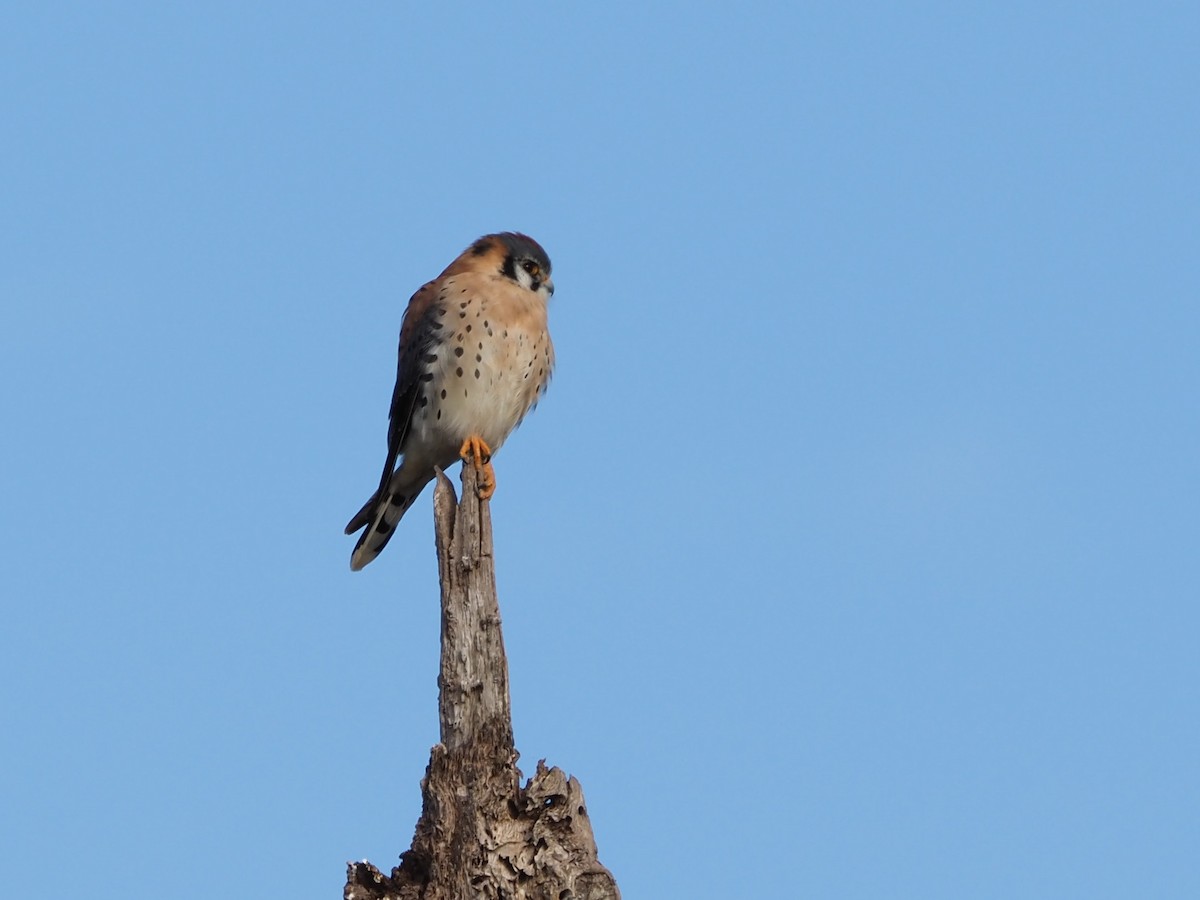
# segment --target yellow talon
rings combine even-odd
[[[496,485],[494,469],[491,463],[491,450],[485,441],[477,435],[472,435],[465,440],[460,449],[460,456],[465,463],[469,462],[474,465],[477,470],[479,477],[478,495],[480,499],[486,500],[491,498],[495,491]]]

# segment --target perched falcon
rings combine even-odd
[[[421,287],[410,299],[400,331],[398,369],[390,411],[387,455],[378,489],[346,526],[347,535],[364,528],[351,557],[351,570],[360,570],[383,550],[402,516],[435,474],[435,467],[446,468],[458,457],[480,467],[480,496],[486,499],[495,491],[495,480],[490,458],[545,392],[555,359],[547,324],[547,304],[554,291],[550,260],[541,245],[526,235],[508,232],[483,236],[472,244],[434,280]]]

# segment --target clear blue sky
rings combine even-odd
[[[409,844],[436,720],[438,610],[429,498],[419,502],[379,561],[353,575],[343,526],[379,478],[401,313],[410,293],[483,232],[519,228],[540,239],[556,264],[552,325],[561,364],[546,400],[497,457],[496,544],[517,739],[527,774],[541,756],[582,779],[603,859],[628,897],[1107,898],[1200,896],[1200,402],[1200,13],[1192,3],[15,4],[0,26],[0,417],[0,713],[0,895],[54,883],[94,900],[145,893],[147,870],[176,897],[340,897],[346,860],[366,857],[387,869]]]

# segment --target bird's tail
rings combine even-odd
[[[349,535],[365,527],[365,531],[359,538],[351,557],[351,570],[356,571],[360,570],[378,556],[393,535],[396,526],[407,510],[412,505],[431,478],[426,478],[416,483],[402,478],[403,467],[394,473],[386,488],[376,492],[350,521],[345,528],[345,533]]]

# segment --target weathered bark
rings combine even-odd
[[[536,773],[523,789],[513,739],[507,669],[495,585],[489,504],[477,496],[477,474],[473,466],[463,465],[463,499],[457,502],[449,479],[439,471],[434,496],[435,527],[441,589],[442,618],[439,687],[440,743],[434,746],[422,786],[423,808],[410,849],[401,855],[401,864],[387,876],[369,862],[349,863],[344,900],[502,900],[621,900],[612,874],[599,862],[580,782],[539,761]]]

